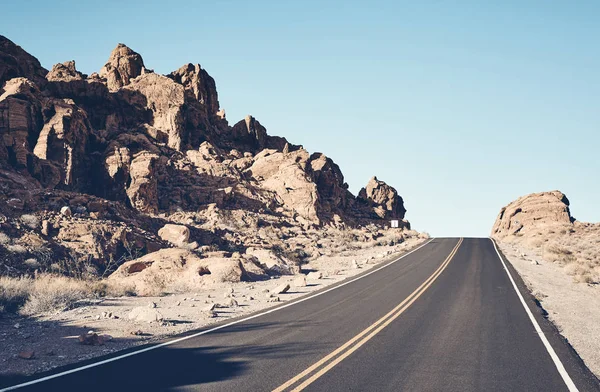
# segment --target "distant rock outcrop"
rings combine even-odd
[[[377,179],[377,177],[371,178],[366,187],[361,189],[358,196],[360,199],[370,205],[377,216],[383,219],[397,219],[401,220],[405,218],[406,209],[404,208],[403,199],[400,197],[395,189],[384,182]]]
[[[121,87],[129,84],[131,79],[135,78],[141,75],[145,69],[143,60],[141,56],[125,45],[120,43],[112,52],[105,66],[100,70],[99,75],[101,78],[105,78],[108,87],[110,91],[116,91]]]
[[[575,220],[571,215],[569,207],[569,201],[565,195],[559,191],[546,192],[536,193],[521,197],[502,208],[498,216],[492,229],[492,237],[499,239],[509,236],[518,235],[523,235],[535,231],[544,231],[550,228],[558,226],[571,226]]]

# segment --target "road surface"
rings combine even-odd
[[[175,343],[121,359],[94,366],[78,371],[81,364],[45,374],[50,377],[59,372],[72,371],[65,375],[30,384],[17,390],[56,391],[133,391],[137,390],[218,391],[512,391],[600,391],[598,380],[588,370],[576,354],[543,316],[512,267],[507,266],[516,283],[512,282],[490,239],[439,238],[434,239],[414,252],[334,289],[327,288],[294,305],[285,304],[278,310]],[[29,382],[41,376],[26,378],[16,375],[0,379],[0,388]],[[97,359],[83,364],[98,363]]]

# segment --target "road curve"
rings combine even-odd
[[[220,391],[337,391],[562,391],[571,390],[600,391],[600,384],[552,325],[543,316],[511,266],[507,264],[525,303],[549,344],[545,346],[524,307],[490,239],[443,238],[434,240],[411,254],[357,280],[304,301],[221,329],[149,351],[26,386],[17,390],[56,391],[183,390]],[[0,379],[0,389],[35,380],[15,375]],[[76,369],[81,364],[53,372]]]

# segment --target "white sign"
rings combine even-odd
[[[397,220],[391,220],[391,227],[394,228],[398,228],[399,226],[399,221]]]

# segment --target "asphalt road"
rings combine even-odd
[[[299,303],[211,332],[156,349],[27,386],[18,390],[57,391],[133,391],[140,390],[269,391],[275,390],[344,391],[567,391],[565,375],[579,391],[600,391],[600,384],[570,347],[545,318],[512,268],[508,267],[531,312],[556,356],[555,361],[534,327],[490,240],[446,238],[434,240],[409,255],[359,279]],[[33,380],[16,375],[0,379],[1,388]],[[564,374],[558,373],[557,362],[564,366]]]

